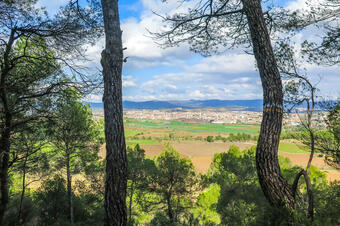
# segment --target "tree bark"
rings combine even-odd
[[[19,221],[18,225],[22,225],[23,224],[23,220],[21,219],[23,202],[25,194],[26,184],[26,168],[28,156],[28,150],[27,148],[26,155],[24,160],[23,169],[23,173],[22,186],[22,190],[20,200],[19,210],[18,217],[18,223]]]
[[[9,143],[10,135],[10,129],[5,127],[5,131],[4,131],[1,136],[0,147],[0,160],[1,164],[0,181],[1,179],[0,186],[1,193],[0,210],[0,226],[3,225],[3,220],[5,212],[7,208],[7,206],[9,199],[9,195],[8,174],[8,164],[9,160],[10,142]]]
[[[171,198],[171,194],[167,194],[166,197],[167,204],[168,208],[168,216],[170,220],[171,223],[175,223],[173,209],[172,210]]]
[[[127,165],[125,139],[124,135],[122,97],[122,72],[123,54],[120,24],[117,0],[101,0],[104,20],[104,26],[106,38],[106,46],[102,53],[101,63],[103,68],[104,86],[104,94],[103,98],[104,106],[105,133],[106,145],[106,170],[105,193],[105,225],[113,225],[118,226],[127,224],[126,196],[127,178]]]
[[[1,193],[0,200],[0,226],[3,225],[3,220],[9,199],[8,172],[9,164],[10,140],[12,121],[12,115],[9,108],[8,103],[6,85],[6,78],[10,69],[9,56],[15,39],[14,35],[15,33],[15,29],[12,29],[6,49],[3,56],[3,62],[1,65],[0,93],[1,105],[2,103],[4,118],[4,127],[2,130],[0,140],[0,195]]]
[[[290,209],[295,209],[295,201],[291,187],[286,180],[282,176],[278,160],[278,149],[282,125],[283,107],[283,102],[282,83],[279,71],[276,63],[269,36],[264,19],[260,1],[258,0],[242,0],[245,14],[246,14],[252,41],[253,49],[262,82],[263,92],[263,117],[256,152],[256,165],[260,184],[265,196],[272,206],[283,207]]]
[[[71,225],[74,223],[73,205],[72,192],[72,179],[70,169],[70,155],[68,149],[66,152],[66,161],[67,179],[67,193],[68,199],[69,217],[69,221]]]

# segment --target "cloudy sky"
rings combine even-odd
[[[201,99],[262,99],[262,90],[259,76],[256,70],[253,56],[245,54],[242,49],[229,51],[222,54],[209,57],[204,57],[189,51],[188,46],[184,44],[178,47],[162,49],[150,38],[147,30],[158,31],[162,28],[162,20],[152,12],[155,11],[161,14],[182,10],[190,6],[190,2],[186,2],[178,7],[178,0],[171,0],[163,4],[161,0],[119,0],[121,23],[123,34],[123,46],[128,49],[124,52],[128,60],[123,66],[123,99],[136,101],[153,100],[178,100]],[[339,67],[322,67],[305,64],[308,71],[312,76],[313,81],[318,83],[321,95],[335,98],[340,96],[340,84]],[[97,45],[89,47],[87,54],[92,61],[91,66],[100,68],[100,54],[104,45],[104,39],[100,39]],[[54,13],[66,0],[40,0],[39,4],[46,7],[50,13]],[[304,0],[283,0],[277,1],[271,0],[291,9],[304,7]],[[319,36],[314,29],[299,34],[294,38],[297,42],[306,39]],[[101,95],[90,95],[87,100],[94,102],[101,102]]]

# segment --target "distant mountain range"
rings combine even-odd
[[[258,99],[254,100],[198,100],[176,101],[145,101],[141,102],[127,101],[123,101],[123,105],[124,109],[150,109],[154,110],[161,109],[193,109],[216,108],[227,108],[233,110],[261,111],[262,111],[263,101],[262,99]],[[90,104],[91,108],[103,108],[103,103],[95,103],[91,102]]]

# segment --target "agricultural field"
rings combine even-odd
[[[148,120],[126,119],[124,122],[127,127],[132,127],[150,129],[166,129],[176,131],[183,131],[191,133],[244,133],[251,134],[255,135],[259,133],[260,126],[258,125],[246,124],[248,125],[240,124],[223,124],[201,123],[193,123],[178,121],[170,121]]]
[[[147,120],[125,119],[125,133],[127,146],[133,147],[134,145],[138,144],[146,151],[146,155],[151,158],[160,154],[164,147],[165,143],[169,143],[180,153],[182,157],[186,157],[191,159],[197,171],[202,173],[206,173],[212,161],[214,154],[228,151],[229,147],[233,145],[239,146],[241,150],[256,145],[256,135],[259,133],[260,125],[234,124],[220,124],[198,123],[193,123],[178,121],[161,121]],[[308,149],[303,145],[297,141],[291,140],[284,140],[280,142],[279,151],[279,155],[289,158],[293,165],[297,165],[302,167],[306,166],[309,156]],[[329,180],[340,180],[340,172],[327,166],[324,162],[323,158],[316,153],[313,160],[312,164],[316,166],[320,169],[326,172]],[[238,134],[249,134],[253,139],[242,141],[226,141],[231,134],[237,135]],[[212,137],[214,141],[208,142],[207,140],[208,135]],[[100,155],[104,156],[104,150],[103,148]],[[226,138],[224,141],[215,137]]]

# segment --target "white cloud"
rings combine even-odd
[[[129,57],[128,62],[126,66],[134,68],[141,68],[159,65],[171,65],[178,64],[178,62],[189,58],[193,54],[189,51],[189,47],[187,45],[183,45],[180,47],[174,47],[165,49],[160,47],[152,38],[148,30],[155,31],[159,31],[161,26],[161,20],[157,15],[152,15],[149,17],[145,17],[140,21],[134,18],[131,18],[122,22],[123,38],[123,46],[127,48],[124,52],[125,56]]]
[[[287,2],[287,3],[285,8],[289,10],[295,11],[296,10],[300,10],[306,12],[311,10],[311,7],[309,6],[316,6],[316,7],[325,2],[324,0],[294,0]]]
[[[248,77],[241,77],[239,78],[233,79],[232,82],[246,82],[250,80],[252,78]]]
[[[137,86],[135,81],[137,81],[131,76],[123,76],[122,79],[122,84],[123,88],[134,87],[136,87]]]
[[[246,54],[229,54],[227,55],[223,55],[213,56],[206,58],[203,59],[200,63],[195,65],[188,69],[195,72],[206,73],[233,74],[252,71],[255,71],[254,57],[250,55]]]
[[[140,101],[149,100],[176,100],[199,99],[253,99],[262,98],[262,88],[258,73],[255,68],[254,56],[234,51],[230,51],[225,55],[221,55],[202,58],[197,57],[192,61],[194,54],[189,51],[188,45],[184,44],[178,47],[163,49],[154,42],[147,30],[158,32],[164,29],[161,18],[151,12],[154,11],[164,14],[172,14],[176,12],[184,11],[195,3],[194,1],[183,1],[181,7],[177,8],[178,0],[170,0],[164,3],[158,0],[142,0],[137,4],[142,4],[143,7],[140,18],[129,18],[121,21],[121,25],[123,32],[123,46],[127,48],[124,52],[125,56],[129,57],[127,63],[124,64],[124,70],[128,69],[129,76],[123,76],[123,88],[135,87],[124,98],[124,100],[136,100]],[[329,89],[331,93],[339,93],[338,85],[340,82],[337,73],[339,67],[334,67],[328,68],[306,63],[302,65],[307,68],[314,76],[321,75],[325,76],[318,85],[324,94]],[[320,28],[311,27],[292,38],[298,48],[301,42],[305,40],[316,40],[320,39]],[[100,54],[104,46],[104,39],[100,39],[96,46],[88,46],[87,54],[91,60],[95,61],[99,67]],[[308,8],[305,0],[289,1],[286,5],[291,10],[301,9],[304,10]],[[157,67],[169,68],[155,75],[156,71],[152,71],[152,78],[138,74],[146,68]],[[316,0],[311,0],[310,3],[315,4]],[[137,10],[137,5],[132,6]],[[137,73],[140,77],[136,80]]]
[[[206,97],[206,95],[202,93],[201,92],[200,90],[196,90],[190,93],[190,97],[196,99],[202,99]]]

